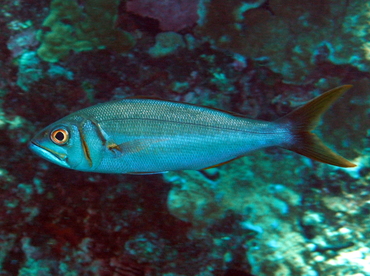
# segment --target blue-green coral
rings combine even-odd
[[[77,1],[73,0],[53,0],[50,9],[50,13],[43,23],[43,29],[38,32],[37,37],[42,43],[37,52],[41,59],[50,62],[56,62],[68,56],[71,50],[76,52],[108,48],[118,52],[125,52],[132,48],[135,42],[131,34],[115,27],[115,23],[117,18],[117,11],[120,0],[86,0],[83,6],[79,5]]]

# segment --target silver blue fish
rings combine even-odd
[[[82,109],[59,120],[40,131],[30,142],[29,146],[31,150],[43,158],[60,166],[81,171],[107,173],[123,173],[140,174],[157,173],[175,170],[199,170],[217,166],[243,156],[254,150],[275,146],[283,147],[318,161],[341,167],[352,167],[357,166],[326,147],[316,135],[311,132],[317,124],[321,116],[335,100],[352,86],[345,85],[331,90],[321,95],[289,114],[273,122],[249,119],[241,115],[196,105],[162,100],[138,98],[109,102]]]

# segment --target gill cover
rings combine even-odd
[[[101,140],[92,122],[81,117],[74,117],[70,118],[67,116],[66,118],[62,119],[40,131],[31,141],[29,145],[30,149],[40,156],[55,164],[68,168],[84,171],[92,171],[100,162],[102,158],[101,145]]]

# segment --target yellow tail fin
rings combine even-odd
[[[276,121],[277,123],[288,124],[293,135],[293,143],[288,145],[283,145],[283,147],[312,159],[325,163],[341,167],[355,167],[356,165],[343,157],[335,153],[322,142],[318,136],[311,132],[317,125],[323,113],[345,92],[353,86],[351,85],[344,85],[328,91],[310,101],[306,104]]]

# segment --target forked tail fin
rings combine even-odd
[[[322,142],[318,136],[311,132],[317,125],[323,113],[344,93],[353,85],[344,85],[328,91],[310,101],[306,104],[283,117],[275,122],[284,124],[288,126],[293,136],[293,143],[282,146],[285,148],[310,158],[321,162],[341,167],[355,167],[356,165],[343,157],[335,153]]]

